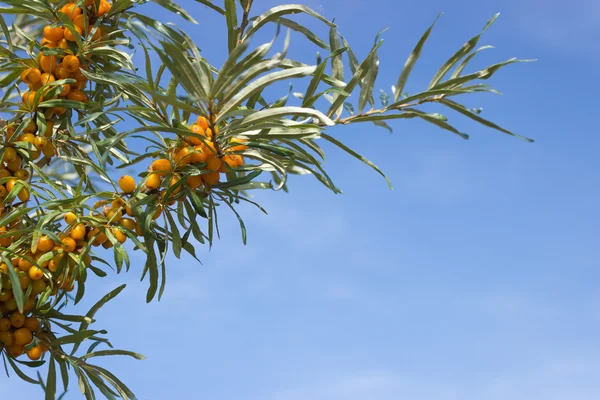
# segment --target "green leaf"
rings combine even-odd
[[[243,39],[244,41],[255,33],[263,26],[269,22],[275,21],[283,15],[290,14],[305,13],[316,18],[329,26],[336,26],[330,22],[319,14],[311,9],[305,6],[297,4],[292,4],[290,5],[283,5],[274,7],[270,9],[254,19],[252,23],[249,26]]]
[[[398,79],[394,92],[394,101],[398,101],[398,99],[403,92],[407,81],[410,74],[422,52],[422,49],[430,34],[435,24],[442,14],[439,14],[433,23],[426,31],[421,38],[409,56]]]
[[[475,36],[465,43],[453,56],[449,58],[446,62],[437,72],[434,76],[429,86],[429,90],[430,89],[436,86],[450,70],[454,66],[475,47],[478,43],[480,39],[482,34],[491,26],[501,13],[497,13],[489,20],[483,29],[481,33]]]
[[[238,36],[238,31],[237,26],[238,26],[236,5],[234,0],[224,0],[225,4],[225,14],[227,23],[228,35],[228,48],[230,53],[234,50],[237,44]]]
[[[472,119],[477,122],[494,129],[507,134],[529,142],[534,142],[534,140],[520,135],[515,134],[512,132],[499,126],[496,124],[481,117],[475,113],[469,111],[466,107],[462,105],[447,99],[442,99],[440,102],[445,105],[454,110]]]
[[[322,133],[322,137],[326,140],[332,143],[340,148],[369,166],[379,173],[380,175],[384,177],[389,186],[393,191],[393,186],[387,177],[374,163],[352,150],[342,143],[336,139],[328,135],[329,134]]]
[[[56,368],[55,363],[54,356],[50,357],[48,373],[46,382],[45,395],[46,400],[55,400],[56,392]]]

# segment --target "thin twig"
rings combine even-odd
[[[248,25],[249,21],[249,15],[253,0],[248,0],[245,8],[244,9],[243,18],[239,29],[238,36],[238,45],[242,43],[242,39],[244,32]]]

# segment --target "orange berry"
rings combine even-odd
[[[13,333],[9,331],[0,331],[0,343],[2,343],[7,346],[11,346],[13,343],[14,342]]]
[[[21,80],[26,83],[29,84],[33,85],[39,83],[41,78],[41,73],[39,69],[37,68],[29,68],[24,71],[21,75]]]
[[[32,332],[29,329],[25,328],[20,328],[13,333],[14,343],[18,345],[26,345],[32,342],[33,338]]]
[[[2,155],[1,161],[7,163],[11,162],[17,158],[17,154],[14,148],[9,147],[5,147],[4,149],[4,153]]]
[[[41,69],[45,72],[51,73],[52,72],[56,69],[57,65],[57,61],[56,56],[52,55],[53,56],[46,56],[42,55],[39,62],[40,64]]]
[[[203,183],[202,176],[200,175],[191,175],[193,176],[189,176],[186,180],[187,185],[193,190],[199,188]]]
[[[42,269],[41,269],[36,266],[33,266],[29,269],[28,274],[29,278],[33,281],[41,280],[44,276]]]
[[[70,224],[77,220],[77,216],[75,213],[71,212],[67,212],[64,217],[66,223],[69,224]]]
[[[205,132],[208,128],[208,120],[203,116],[198,116],[196,122],[197,126],[198,124]]]
[[[71,238],[75,240],[75,241],[84,239],[86,235],[86,229],[84,223],[80,223],[73,227],[73,228],[70,233]]]
[[[87,102],[87,95],[83,92],[81,90],[75,89],[70,92],[67,97],[70,100],[82,102]]]
[[[41,150],[46,147],[48,143],[48,139],[45,137],[41,137],[39,136],[34,139],[34,146],[39,150]]]
[[[194,150],[191,155],[192,163],[205,163],[209,155],[205,150],[204,146],[200,145],[195,145]]]
[[[64,37],[67,41],[74,42],[76,41],[75,37],[76,37],[73,33],[69,28],[65,28],[64,31]],[[77,26],[74,26],[74,30],[81,36],[83,30]]]
[[[126,242],[127,238],[127,236],[123,233],[121,229],[117,227],[113,227],[115,228],[112,228],[112,232],[116,239],[122,244]]]
[[[231,168],[235,168],[241,166],[243,163],[243,158],[239,155],[233,154],[229,154],[223,157],[224,164],[225,163],[226,164]]]
[[[207,164],[206,169],[212,171],[218,171],[221,166],[222,162],[219,158],[213,157],[212,156],[207,159]]]
[[[26,328],[32,332],[37,332],[40,328],[40,323],[38,319],[34,317],[27,317],[25,320],[24,324],[24,328]]]
[[[61,62],[57,66],[55,71],[54,72],[55,76],[60,80],[66,79],[70,77],[70,72],[66,69],[65,65]]]
[[[22,355],[25,351],[25,347],[22,345],[12,344],[14,345],[7,346],[6,349],[9,355],[13,358],[17,358]]]
[[[147,179],[145,183],[146,187],[147,188],[151,190],[158,189],[156,188],[160,187],[161,182],[161,178],[159,174],[160,173],[150,173],[147,177]]]
[[[57,42],[62,39],[63,39],[65,32],[65,30],[61,27],[51,27],[50,25],[46,25],[43,30],[44,38],[48,39],[50,41]]]
[[[42,347],[41,345],[37,345],[25,351],[28,358],[32,361],[36,361],[40,359],[41,358],[43,353]]]
[[[69,237],[66,237],[62,239],[62,246],[65,252],[72,252],[76,250],[76,242],[73,238]]]
[[[171,170],[172,166],[171,162],[167,159],[158,159],[153,162],[151,166],[151,170],[155,172],[158,176],[164,176],[168,174]]]
[[[72,19],[73,25],[78,27],[83,31],[85,28],[85,17],[83,14],[79,14],[81,15],[78,15]]]
[[[57,48],[58,47],[65,50],[68,49],[69,49],[69,43],[66,39],[62,38],[57,44]]]
[[[109,12],[111,8],[111,4],[107,1],[105,0],[101,0],[97,10],[96,13],[96,17],[101,17],[108,13]]]
[[[11,325],[15,328],[20,328],[24,325],[25,319],[24,315],[18,311],[14,311],[11,315],[10,317]]]
[[[136,222],[133,219],[129,218],[122,218],[119,222],[119,224],[129,230],[134,231],[135,229]]]
[[[245,143],[248,142],[248,139],[240,138],[232,138],[229,143],[234,145],[233,146],[229,148],[233,151],[240,151],[247,150],[248,146],[241,143]]]
[[[78,7],[74,4],[73,3],[69,3],[62,7],[59,11],[60,12],[66,14],[68,18],[72,20],[76,17],[82,13],[82,9]]]
[[[78,58],[76,56],[70,55],[66,55],[61,63],[64,65],[65,70],[71,73],[78,71],[80,67],[80,63]]]
[[[190,130],[194,133],[200,135],[205,135],[205,130],[202,128],[197,124],[193,124],[190,126]],[[186,138],[188,142],[194,145],[200,145],[204,143],[201,139],[194,136],[189,136]]]
[[[55,78],[53,74],[49,73],[45,73],[41,75],[41,81],[42,85],[46,85],[51,83],[55,81]]]
[[[206,185],[209,186],[213,185],[219,182],[220,180],[220,176],[219,172],[213,172],[206,174],[202,175],[203,180]]]
[[[53,250],[55,246],[55,244],[53,240],[47,236],[43,235],[45,236],[41,236],[37,247],[38,251],[45,253]]]
[[[136,184],[134,178],[128,175],[124,175],[126,176],[123,176],[119,179],[118,184],[121,190],[125,193],[130,193],[134,192],[136,188]]]
[[[66,97],[70,94],[71,90],[71,86],[69,84],[65,84],[61,86],[63,87],[62,91],[59,94],[60,97]]]

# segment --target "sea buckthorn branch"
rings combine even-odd
[[[58,374],[66,381],[72,370],[87,399],[95,398],[94,387],[108,398],[133,398],[133,393],[109,371],[88,362],[91,357],[115,355],[142,356],[121,350],[95,350],[100,345],[111,347],[102,330],[89,329],[96,311],[123,289],[123,285],[107,295],[84,316],[62,314],[62,308],[82,300],[90,272],[103,278],[114,264],[117,273],[130,270],[129,248],[143,252],[146,260],[141,273],[148,281],[147,301],[164,294],[167,253],[180,258],[184,251],[197,259],[192,240],[211,246],[219,235],[218,210],[223,205],[237,216],[245,244],[247,230],[235,206],[243,201],[267,212],[248,196],[252,189],[287,189],[288,174],[311,174],[335,193],[341,193],[323,167],[324,153],[318,143],[325,139],[383,174],[374,164],[326,132],[332,126],[368,122],[391,130],[385,121],[416,117],[466,138],[443,115],[419,109],[426,104],[440,104],[489,127],[512,134],[450,98],[471,93],[496,91],[476,81],[487,79],[504,66],[519,61],[512,59],[469,74],[462,73],[477,51],[480,34],[469,40],[440,68],[425,91],[409,96],[403,88],[432,29],[427,30],[409,57],[391,94],[380,93],[381,108],[376,108],[373,94],[379,63],[380,34],[365,59],[360,61],[333,23],[301,4],[278,6],[262,14],[250,17],[252,0],[240,0],[242,19],[237,27],[237,3],[228,0],[223,9],[206,0],[200,1],[226,17],[229,55],[220,69],[212,67],[186,32],[135,12],[132,0],[85,0],[56,2],[4,0],[19,22],[30,28],[28,33],[14,25],[2,31],[0,71],[14,69],[0,80],[4,94],[0,112],[14,115],[1,125],[0,182],[0,352],[19,377],[42,386],[48,399],[56,397]],[[330,53],[313,66],[288,58],[289,30],[280,52],[272,54],[282,24]],[[284,16],[305,13],[330,28],[328,45],[308,28]],[[266,98],[282,82],[293,82],[306,89],[270,102]],[[277,24],[276,37],[270,42],[251,48],[250,41],[258,31]],[[137,69],[127,51],[133,38],[144,52],[144,68]],[[32,379],[20,370],[19,364],[38,369],[47,360],[47,379]],[[155,2],[195,23],[190,14],[171,1]],[[112,251],[114,263],[109,263],[92,251],[100,248]],[[138,178],[125,174],[113,181],[115,170],[125,168],[138,171]],[[126,145],[133,140],[149,143],[140,154]],[[121,132],[121,121],[136,121],[137,127]],[[85,355],[74,356],[86,340],[92,344]],[[74,178],[53,169],[58,165],[75,172]],[[156,71],[152,65],[152,54],[158,55],[162,64]],[[267,182],[257,180],[265,175],[272,178]],[[345,80],[345,67],[353,73]],[[26,353],[30,362],[18,359]]]

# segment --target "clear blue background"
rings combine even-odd
[[[112,276],[89,286],[87,302],[93,302],[125,280],[130,287],[98,315],[98,326],[108,330],[114,346],[142,352],[148,360],[109,359],[104,362],[143,399],[389,400],[393,399],[512,400],[586,400],[600,397],[599,227],[598,150],[597,100],[600,27],[600,5],[594,0],[553,1],[531,0],[482,1],[308,0],[307,4],[335,21],[361,58],[365,56],[378,30],[388,26],[377,87],[389,91],[414,44],[439,11],[445,11],[406,89],[412,93],[424,88],[438,67],[498,10],[503,15],[480,43],[498,47],[484,52],[474,65],[480,67],[515,56],[540,60],[536,63],[510,66],[492,79],[492,84],[506,95],[466,97],[468,107],[484,107],[484,116],[537,141],[532,145],[488,129],[449,112],[452,123],[472,136],[469,142],[419,121],[394,123],[394,135],[368,124],[335,129],[333,134],[383,167],[396,188],[392,192],[375,172],[339,151],[330,151],[326,166],[345,195],[333,195],[308,176],[291,180],[291,194],[267,192],[256,195],[270,213],[268,217],[251,208],[243,209],[250,236],[247,248],[242,245],[236,220],[222,214],[222,238],[211,251],[199,249],[203,266],[189,258],[169,260],[169,282],[162,302],[145,305],[145,284],[137,283],[143,260],[137,259],[130,275]],[[188,30],[214,65],[222,64],[226,43],[223,18],[192,1],[180,1],[201,23]],[[13,379],[1,378],[0,391],[32,399],[41,397],[40,389]],[[317,48],[294,35],[292,44],[294,54],[314,54]],[[140,9],[163,21],[180,21],[150,5]],[[257,0],[256,13],[282,2]],[[80,398],[75,384],[67,398]],[[308,22],[324,36],[328,33],[317,24]]]

